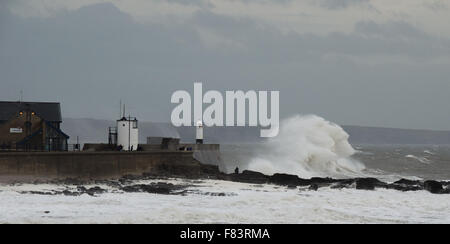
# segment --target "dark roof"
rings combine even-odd
[[[21,111],[23,111],[28,108],[46,121],[51,122],[62,122],[60,103],[52,102],[18,102],[0,101],[0,121],[7,121],[11,119],[14,115]]]
[[[61,130],[55,127],[47,121],[46,120],[46,125],[51,128],[53,129],[67,139],[71,138]]]

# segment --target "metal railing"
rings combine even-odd
[[[56,147],[48,145],[39,146],[27,145],[22,145],[4,144],[0,144],[0,152],[48,152],[75,151],[81,151],[81,145],[79,144],[67,144]]]

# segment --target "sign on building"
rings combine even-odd
[[[22,128],[10,128],[10,133],[23,133],[23,132]]]

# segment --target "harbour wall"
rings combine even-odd
[[[211,165],[204,165],[194,158],[193,152],[183,151],[163,151],[141,152],[82,152],[16,152],[0,153],[0,182],[11,182],[44,181],[70,179],[94,180],[118,178],[127,175],[141,175],[144,173],[159,175],[179,175],[196,177],[198,175],[205,175],[208,171],[213,172],[218,172],[218,167]]]
[[[193,153],[193,158],[197,160],[203,164],[215,165],[224,168],[224,163],[221,156],[219,144],[200,144],[178,143],[165,145],[161,144],[139,144],[139,148],[144,152],[155,152],[159,151],[170,152],[176,152],[185,151]],[[98,143],[85,143],[82,151],[92,152],[113,151],[114,149],[113,145]]]

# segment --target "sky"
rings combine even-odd
[[[126,111],[144,121],[169,122],[172,109],[177,105],[169,103],[172,93],[178,89],[193,93],[193,82],[203,82],[203,91],[254,90],[280,90],[280,118],[286,118],[296,114],[316,114],[339,124],[419,129],[450,130],[450,0],[185,0],[119,0],[111,1],[89,0],[0,0],[0,100],[19,100],[21,90],[25,101],[61,101],[63,117],[77,118],[118,119],[120,99],[128,106]]]

